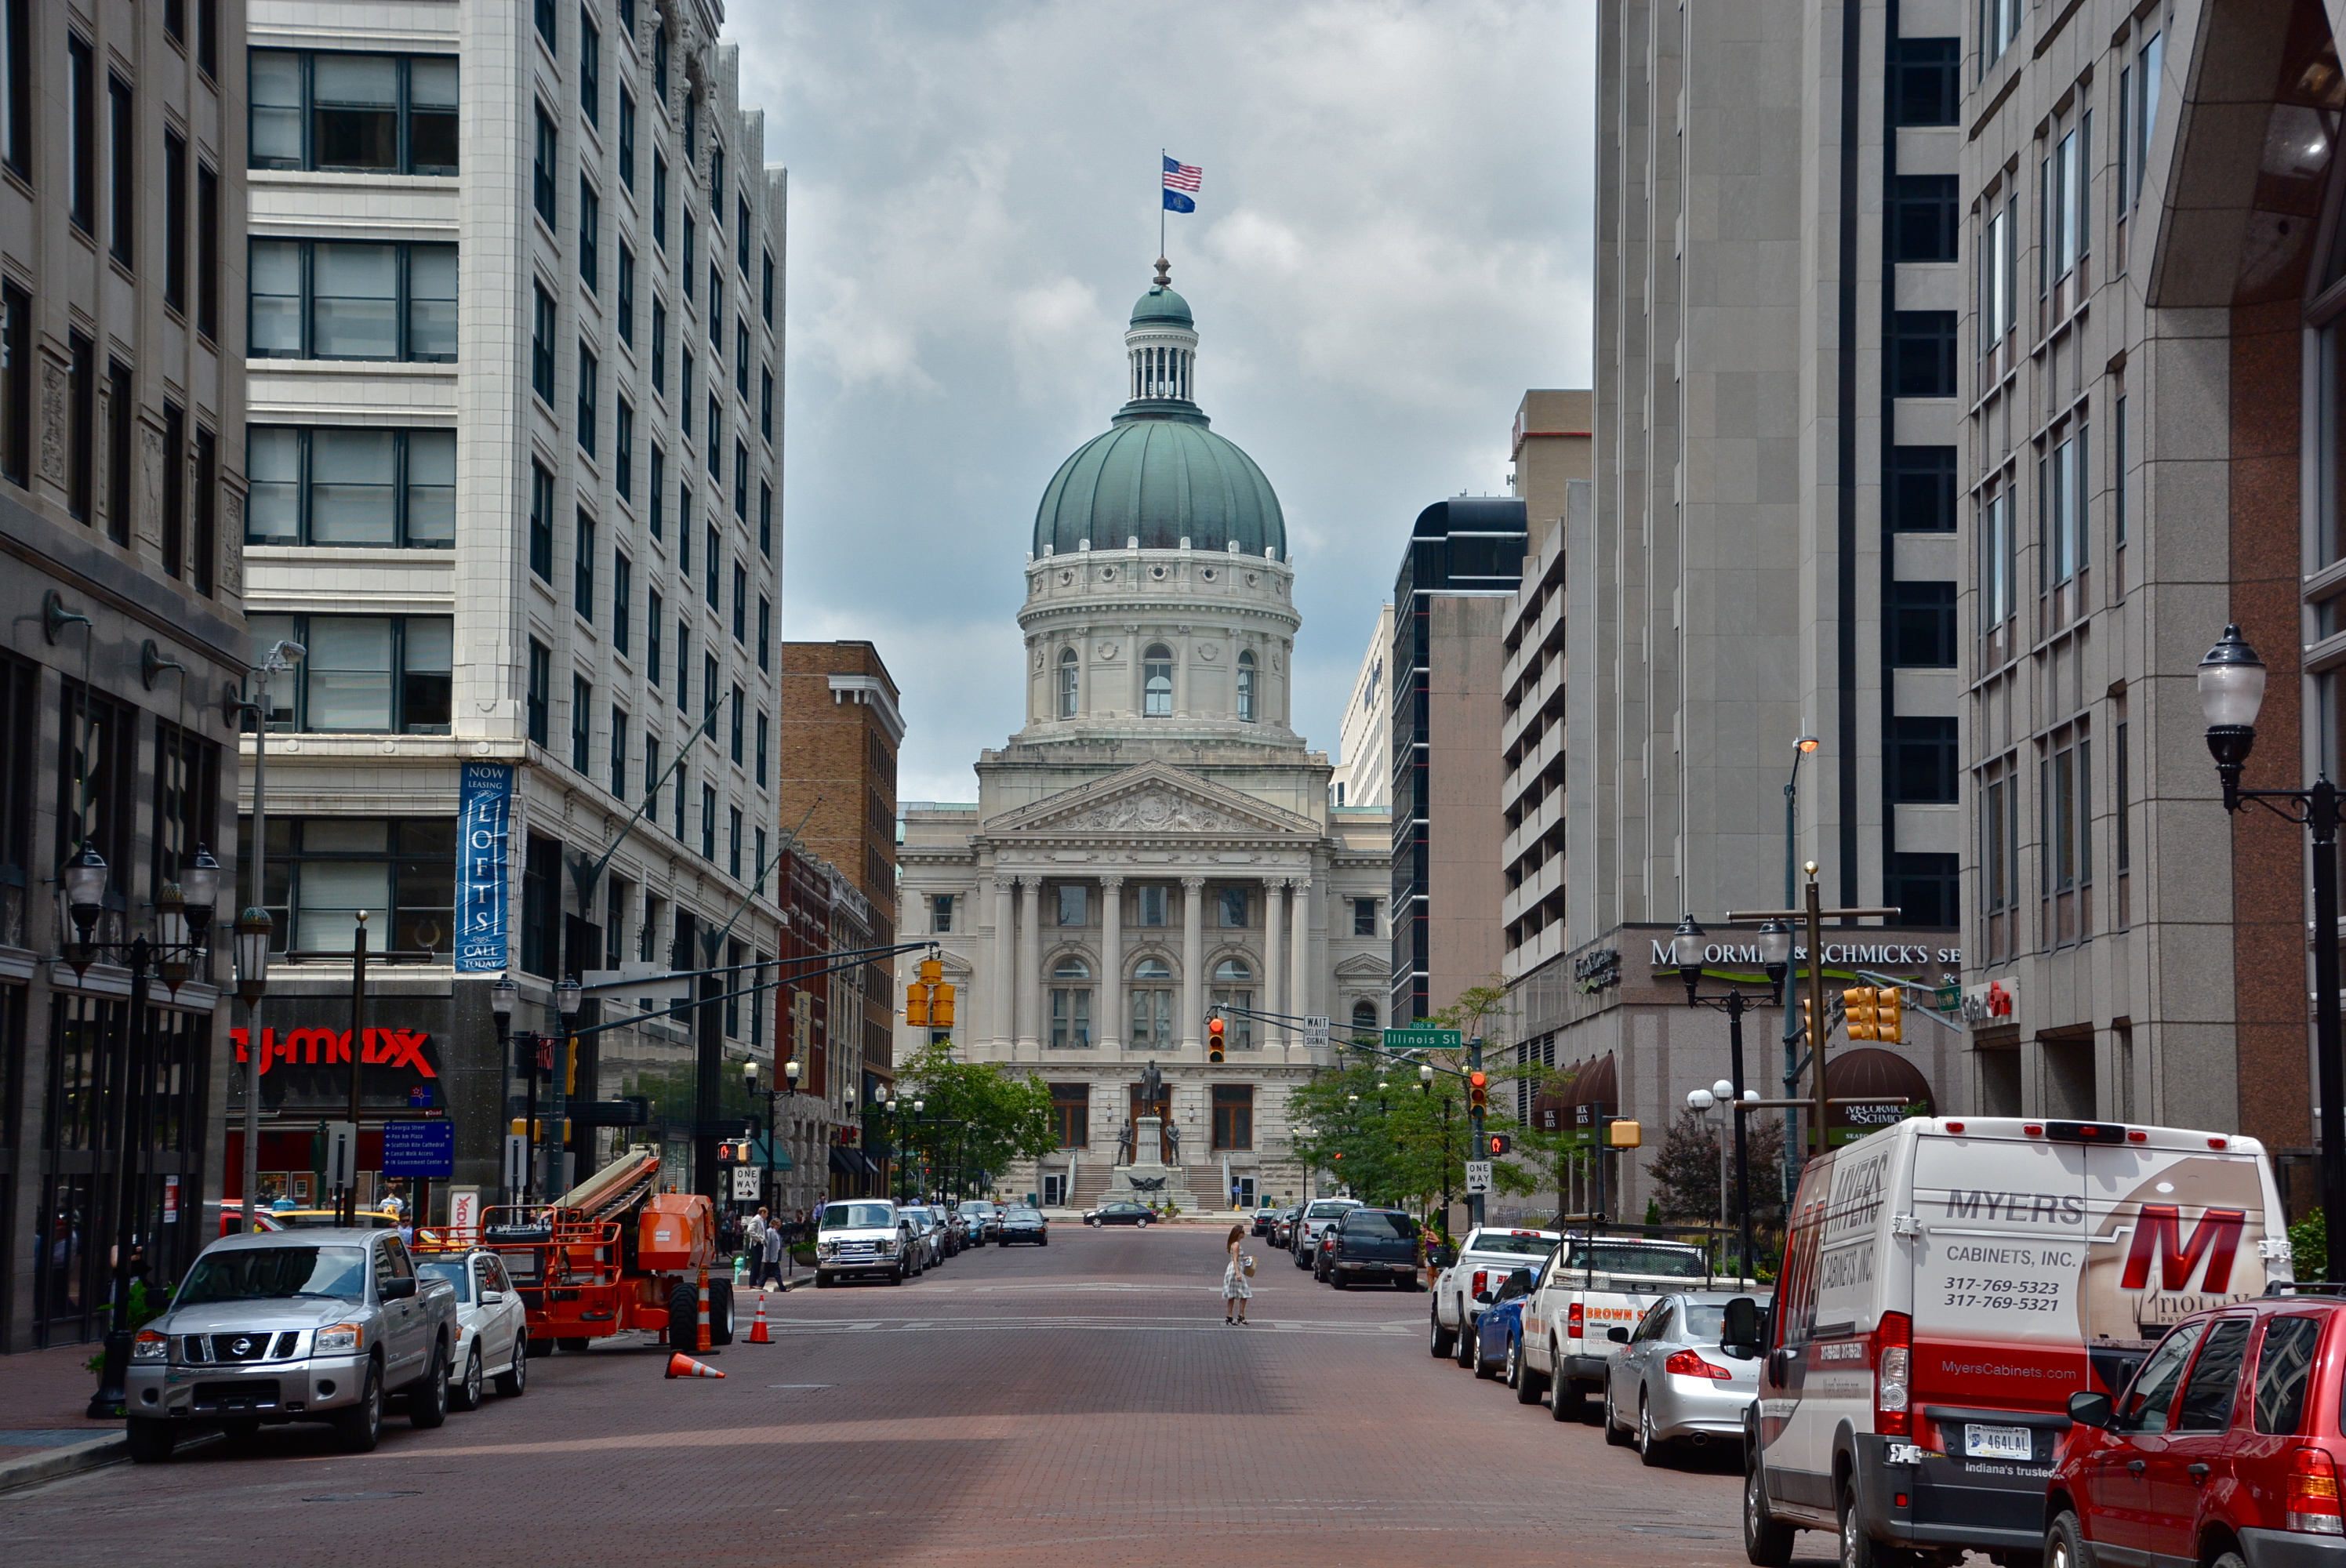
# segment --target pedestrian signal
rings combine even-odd
[[[1487,1074],[1479,1069],[1468,1074],[1470,1091],[1470,1110],[1479,1113],[1486,1111],[1488,1106]]]
[[[718,1157],[720,1164],[729,1165],[747,1165],[752,1162],[751,1146],[748,1140],[720,1140],[718,1145]]]
[[[1225,1061],[1226,1021],[1219,1017],[1213,1017],[1208,1022],[1209,1062],[1219,1064]]]
[[[1503,1156],[1510,1152],[1512,1145],[1512,1135],[1504,1134],[1489,1135],[1487,1141],[1488,1152],[1494,1156]]]

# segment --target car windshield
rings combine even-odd
[[[1593,1266],[1598,1272],[1682,1278],[1702,1278],[1706,1276],[1705,1256],[1697,1248],[1649,1244],[1606,1242],[1591,1243],[1577,1239],[1572,1242],[1564,1266],[1567,1269],[1584,1269]]]
[[[1475,1253],[1544,1257],[1556,1247],[1556,1241],[1536,1237],[1522,1237],[1485,1233],[1469,1242],[1467,1250]]]
[[[1031,1221],[1040,1222],[1042,1218],[1040,1212],[1030,1208],[1015,1208],[1005,1211],[1005,1218],[1021,1222]]]
[[[469,1268],[465,1261],[458,1260],[418,1261],[419,1276],[427,1278],[437,1278],[447,1281],[454,1287],[458,1302],[469,1304],[472,1300]]]
[[[965,1216],[983,1217],[994,1211],[994,1206],[981,1201],[971,1201],[961,1204],[959,1212]]]
[[[883,1203],[835,1203],[824,1207],[819,1224],[820,1229],[852,1228],[885,1228],[894,1224],[894,1215],[890,1205]]]
[[[259,1299],[324,1298],[355,1301],[363,1299],[366,1272],[363,1249],[356,1247],[286,1246],[221,1250],[199,1257],[181,1288],[175,1305],[181,1308],[206,1303]]]
[[[1417,1234],[1415,1221],[1405,1215],[1369,1210],[1355,1210],[1347,1215],[1341,1227],[1347,1236],[1394,1239],[1413,1239]]]
[[[1337,1217],[1360,1206],[1352,1203],[1337,1201],[1320,1201],[1311,1206],[1305,1217],[1313,1219]]]

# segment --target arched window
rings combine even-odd
[[[1144,717],[1171,717],[1173,709],[1173,657],[1169,648],[1159,643],[1148,647],[1144,655]]]
[[[1253,1007],[1252,975],[1250,967],[1243,959],[1232,958],[1223,960],[1213,971],[1214,986],[1211,1000],[1215,1005],[1232,1011],[1226,1013],[1227,1044],[1234,1049],[1250,1049],[1254,1044],[1252,1034],[1253,1020],[1248,1014]]]
[[[1078,657],[1075,650],[1071,648],[1063,651],[1059,660],[1057,675],[1057,704],[1058,717],[1063,719],[1071,719],[1076,717],[1079,688]]]
[[[1256,701],[1256,662],[1251,651],[1240,652],[1238,664],[1237,683],[1238,716],[1241,721],[1253,722],[1257,720]]]
[[[1087,983],[1092,975],[1088,965],[1081,957],[1071,954],[1062,958],[1053,969],[1051,1044],[1056,1048],[1081,1048],[1092,1045],[1092,987]]]
[[[1355,1003],[1352,1011],[1352,1024],[1355,1035],[1378,1033],[1378,1017],[1375,1004],[1372,1001],[1362,1000]]]
[[[1130,992],[1131,1033],[1126,1044],[1131,1047],[1172,1048],[1175,1044],[1173,1026],[1175,993],[1170,983],[1174,975],[1170,966],[1163,959],[1145,958],[1133,970],[1134,986]]]

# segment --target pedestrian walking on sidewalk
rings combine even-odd
[[[1227,1323],[1246,1324],[1246,1305],[1252,1294],[1249,1279],[1254,1260],[1244,1253],[1245,1227],[1233,1224],[1225,1244],[1229,1258],[1223,1278]]]
[[[783,1288],[783,1261],[788,1245],[785,1225],[778,1221],[766,1227],[761,1233],[761,1254],[755,1266],[757,1271],[753,1288],[763,1288],[768,1277],[772,1278],[776,1290]]]

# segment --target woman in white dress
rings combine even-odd
[[[1246,1324],[1246,1304],[1251,1298],[1251,1288],[1247,1277],[1246,1258],[1241,1247],[1246,1235],[1243,1225],[1233,1225],[1227,1239],[1228,1260],[1223,1278],[1227,1323]]]

